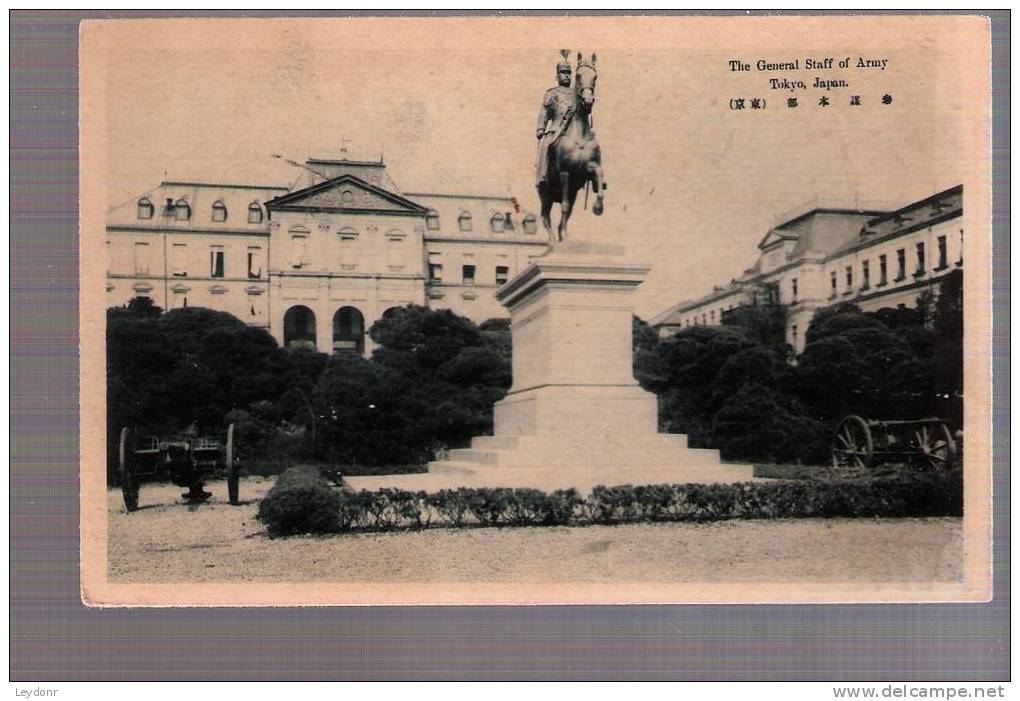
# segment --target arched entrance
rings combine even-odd
[[[316,350],[316,321],[314,312],[307,307],[300,305],[287,309],[284,318],[284,346],[288,348],[306,348],[312,350]]]
[[[349,306],[345,306],[336,311],[333,317],[333,351],[351,351],[360,354],[364,354],[364,317],[358,309]]]

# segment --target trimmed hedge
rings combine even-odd
[[[308,532],[376,531],[446,527],[605,525],[641,522],[702,522],[731,519],[867,517],[913,517],[962,516],[963,501],[962,470],[939,473],[905,473],[866,480],[698,485],[693,484],[597,487],[584,499],[573,488],[548,494],[532,489],[470,489],[444,490],[431,494],[386,488],[375,492],[342,493],[330,487],[320,476],[312,489],[306,478],[287,477],[295,468],[285,473],[264,500],[258,518],[267,524],[271,536]],[[324,487],[332,492],[329,500],[322,491]],[[285,487],[274,497],[285,477]],[[312,503],[302,504],[306,494]]]
[[[331,486],[315,466],[302,465],[290,468],[281,474],[272,488],[260,503],[257,518],[266,524],[271,536],[291,535],[303,533],[333,533],[344,529],[341,515],[344,505],[343,495]]]

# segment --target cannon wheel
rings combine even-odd
[[[914,431],[914,447],[919,451],[919,459],[927,463],[932,469],[943,470],[949,468],[956,454],[956,444],[946,424],[941,422],[920,424]]]
[[[225,459],[227,470],[228,500],[231,505],[239,505],[239,462],[236,455],[235,432],[235,424],[231,423],[228,427],[225,451]]]
[[[835,433],[832,445],[832,461],[834,467],[844,467],[853,466],[866,469],[871,466],[874,454],[874,444],[871,431],[867,423],[858,415],[849,415],[840,422]]]
[[[134,447],[132,433],[128,427],[123,427],[120,435],[118,457],[119,470],[118,474],[126,510],[132,512],[138,509],[139,487],[135,470],[134,457]]]

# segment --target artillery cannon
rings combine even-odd
[[[118,451],[118,474],[126,509],[130,512],[137,510],[140,486],[142,479],[171,478],[176,485],[190,488],[182,497],[194,503],[207,499],[211,494],[203,490],[205,478],[215,470],[227,470],[228,500],[231,505],[239,505],[239,462],[237,458],[234,424],[229,424],[224,441],[214,437],[183,437],[161,438],[154,436],[139,437],[132,428],[124,427],[120,433]]]
[[[900,462],[931,469],[940,470],[951,467],[957,454],[957,444],[944,420],[937,418],[927,418],[916,420],[868,420],[856,415],[849,415],[840,422],[834,434],[831,447],[832,461],[835,467],[853,466],[866,469],[878,464]]]

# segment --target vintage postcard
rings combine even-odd
[[[991,382],[990,33],[982,16],[879,16],[824,17],[583,17],[103,20],[81,27],[81,497],[83,601],[95,606],[152,606],[984,601],[991,596]]]

